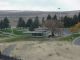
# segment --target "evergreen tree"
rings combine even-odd
[[[29,28],[29,31],[34,31],[34,27],[33,23],[32,23]]]
[[[77,15],[74,15],[73,18],[74,25],[78,23],[78,19]]]
[[[26,23],[26,28],[29,28],[29,31],[33,31],[34,29],[33,21],[30,17]]]
[[[65,16],[64,19],[64,27],[70,27],[74,25],[73,19],[69,17]]]
[[[47,18],[47,20],[51,20],[52,19],[51,15],[48,15]]]
[[[80,22],[80,12],[78,15],[78,22]]]
[[[25,27],[25,22],[21,16],[18,21],[17,27]]]
[[[30,27],[33,23],[32,19],[30,17],[26,23],[26,27]]]
[[[9,22],[9,20],[6,16],[2,22],[1,22],[3,26],[4,24],[4,28],[9,28],[10,27]]]
[[[0,22],[0,29],[4,29],[5,28],[4,23],[4,21],[2,19]]]
[[[55,14],[53,18],[51,19],[56,20],[57,20],[57,16]]]
[[[34,28],[38,28],[40,25],[38,16],[36,16],[33,24],[34,24]]]
[[[3,21],[4,23],[4,28],[9,28],[10,27],[9,22],[9,20],[6,16]]]

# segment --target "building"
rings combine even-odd
[[[49,29],[44,27],[45,28],[41,27],[38,27],[40,28],[37,28],[33,31],[26,31],[22,33],[29,35],[31,37],[47,37],[51,35],[51,31],[47,30]]]
[[[57,36],[65,36],[71,34],[70,29],[68,28],[56,28],[54,32],[54,35]]]

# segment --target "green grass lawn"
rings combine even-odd
[[[43,38],[33,38],[30,36],[28,35],[30,34],[23,34],[24,29],[20,30],[22,29],[18,29],[14,28],[13,30],[13,34],[12,31],[9,27],[9,29],[4,29],[0,30],[0,42],[8,42],[21,41],[37,41],[35,40],[42,41],[47,41],[51,39]],[[64,37],[59,38],[60,41],[71,41],[71,42],[76,38],[80,36],[80,34],[79,33],[75,33],[77,34],[74,34]],[[6,33],[10,33],[11,34],[5,34]],[[53,39],[54,39],[54,38],[53,37]],[[5,33],[4,33],[4,32],[5,32]]]
[[[7,33],[11,33],[17,35],[22,35],[23,34],[23,30],[17,29],[16,28],[12,29],[10,28],[6,28],[8,29],[2,29],[1,28],[0,33],[4,32]]]
[[[23,36],[23,32],[19,29],[13,29],[13,30],[9,28],[7,29],[1,29],[0,32],[0,42],[4,42],[13,41],[19,40],[17,39],[21,38],[19,39],[23,38],[22,34]],[[12,33],[12,31],[13,31],[13,32]]]
[[[72,34],[72,35],[65,37],[60,38],[61,41],[71,41],[71,42],[76,38],[80,36],[80,34]]]
[[[17,35],[14,37],[9,37],[5,39],[1,40],[0,39],[0,43],[5,42],[11,42],[24,41],[49,41],[49,39],[45,38],[35,38],[29,37],[25,35]]]
[[[33,41],[40,40],[47,40],[43,38],[32,38],[31,35],[27,34],[23,34],[24,29],[20,30],[22,29],[13,29],[13,33],[11,29],[3,29],[1,30],[0,31],[0,42],[8,42],[21,41],[30,41],[35,40]]]
[[[47,40],[43,38],[32,38],[31,35],[27,34],[23,34],[24,29],[18,29],[14,28],[13,30],[9,29],[4,29],[0,30],[1,31],[0,34],[1,32],[0,37],[0,42],[8,42],[21,41],[30,41],[35,40],[33,41],[40,40]],[[11,34],[6,34],[9,33]]]

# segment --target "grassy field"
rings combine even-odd
[[[78,34],[73,34],[65,37],[61,37],[49,38],[32,38],[27,35],[28,34],[23,34],[22,31],[24,30],[14,29],[13,28],[13,32],[12,34],[12,30],[8,29],[9,30],[1,30],[0,33],[0,51],[4,52],[2,51],[6,49],[4,48],[6,48],[11,45],[15,44],[16,45],[14,49],[12,50],[11,51],[10,56],[17,57],[17,58],[21,58],[23,60],[80,60],[80,46],[73,45],[71,42],[76,38],[80,36],[80,34],[76,33]]]
[[[74,34],[64,37],[60,38],[61,41],[67,41],[71,42],[76,38],[80,36],[80,34],[76,33],[78,34]]]
[[[33,38],[28,35],[30,34],[23,34],[23,32],[25,29],[20,30],[22,29],[12,29],[14,30],[10,29],[4,29],[0,30],[0,43],[6,42],[10,42],[23,41],[33,41],[31,40],[36,41],[37,39],[41,41],[41,40],[45,41],[49,39],[45,38]]]
[[[10,29],[4,29],[0,30],[0,43],[3,42],[9,42],[22,41],[34,41],[38,40],[41,41],[45,41],[49,40],[50,42],[51,38],[44,38],[46,37],[42,38],[33,38],[28,35],[29,34],[25,34],[22,32],[26,29],[20,29],[16,28],[12,29],[8,28]],[[52,40],[55,39],[56,41],[56,38],[61,41],[67,41],[71,42],[76,38],[80,36],[80,34],[78,33],[70,35],[69,36],[61,37],[52,38]]]

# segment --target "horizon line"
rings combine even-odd
[[[35,11],[40,12],[64,12],[75,11],[80,11],[80,10],[65,10],[63,11],[59,10],[61,11],[55,10],[57,11],[52,11],[40,10],[18,10],[14,9],[16,10],[13,9],[9,10],[11,9],[7,10],[0,10],[1,11],[30,11],[37,12]]]

